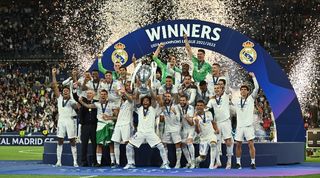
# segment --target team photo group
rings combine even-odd
[[[103,166],[103,151],[105,146],[110,154],[111,168],[120,168],[120,145],[125,143],[127,164],[122,169],[130,169],[135,168],[135,149],[139,149],[142,143],[146,143],[152,148],[158,148],[162,161],[161,168],[170,170],[168,155],[168,144],[174,144],[176,160],[174,168],[200,168],[200,163],[209,158],[210,162],[209,169],[214,169],[222,167],[220,157],[222,153],[222,142],[227,146],[225,151],[227,160],[225,169],[241,169],[242,142],[247,141],[251,160],[251,168],[256,170],[254,139],[255,139],[254,120],[255,101],[260,87],[253,72],[248,72],[252,80],[239,84],[240,88],[239,95],[234,97],[230,88],[229,77],[221,68],[220,64],[216,63],[211,64],[205,60],[206,56],[205,50],[200,49],[194,54],[185,34],[184,39],[186,52],[193,66],[186,63],[176,64],[180,60],[175,56],[170,54],[166,64],[158,57],[165,44],[160,43],[150,59],[136,59],[133,55],[132,60],[135,69],[133,73],[129,74],[126,67],[122,66],[120,61],[114,61],[114,71],[109,71],[103,68],[101,56],[98,56],[98,70],[87,71],[80,77],[76,69],[72,70],[71,77],[64,81],[59,86],[56,77],[59,69],[52,68],[52,87],[57,100],[58,109],[57,150],[57,161],[55,166],[61,166],[63,145],[64,138],[67,137],[70,141],[74,167],[81,166],[85,167],[90,166],[99,167]],[[81,142],[81,160],[77,160],[77,142]],[[236,116],[236,125],[235,134],[233,134],[231,115]],[[92,162],[87,159],[88,154],[94,155]],[[182,154],[187,161],[186,165],[181,162]],[[232,157],[236,157],[236,164],[232,163]],[[199,153],[194,150],[199,144]],[[90,144],[92,153],[87,152]],[[105,75],[101,78],[101,74]]]

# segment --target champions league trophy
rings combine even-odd
[[[155,62],[148,63],[147,60],[143,60],[139,62],[134,72],[132,78],[132,82],[137,77],[141,83],[141,85],[139,89],[139,91],[141,94],[145,94],[149,93],[149,89],[147,85],[148,80],[151,79],[151,86],[153,86],[153,80],[155,79],[157,66]]]

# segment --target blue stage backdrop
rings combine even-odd
[[[241,33],[227,27],[217,24],[209,22],[197,20],[173,20],[150,25],[143,27],[123,37],[103,52],[102,63],[104,68],[108,70],[113,70],[113,61],[120,60],[125,67],[132,63],[131,58],[134,53],[136,58],[138,58],[155,51],[159,43],[166,43],[165,48],[184,46],[183,33],[187,34],[191,46],[211,50],[219,53],[238,63],[247,70],[255,73],[260,86],[263,89],[272,108],[276,121],[278,137],[278,141],[305,141],[305,131],[303,127],[303,121],[300,107],[295,93],[286,75],[272,57],[260,45]],[[98,69],[98,61],[96,60],[93,64],[90,69]]]

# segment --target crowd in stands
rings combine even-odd
[[[31,64],[23,63],[9,63],[0,64],[0,132],[16,132],[24,129],[27,132],[39,132],[43,130],[47,130],[51,133],[55,133],[57,120],[56,117],[57,113],[56,102],[51,89],[51,83],[49,77],[50,69],[57,64],[48,64],[44,62],[42,63],[35,63]],[[61,69],[65,68],[65,65],[58,65]],[[64,74],[60,76],[62,80]]]
[[[41,14],[41,10],[38,1],[33,0],[31,1],[3,1],[0,5],[0,52],[2,57],[15,58],[46,58],[52,56],[56,56],[62,54],[62,50],[55,42],[55,38],[54,33],[50,32],[47,28],[47,24],[48,16]]]
[[[247,18],[247,23],[253,28],[249,28],[249,31],[247,35],[251,37],[257,41],[263,46],[274,56],[288,56],[292,52],[297,49],[300,45],[302,41],[303,36],[307,31],[306,27],[310,26],[310,22],[314,21],[314,19],[319,17],[320,13],[320,1],[300,0],[283,0],[279,1],[275,0],[262,1],[258,0],[256,6],[260,8],[256,9],[248,5],[247,10],[248,17]]]
[[[240,23],[245,23],[249,25],[250,29],[244,29],[246,34],[254,39],[270,51],[273,56],[286,55],[296,49],[296,44],[300,43],[305,32],[305,26],[308,25],[309,20],[319,16],[320,8],[319,1],[299,0],[287,0],[279,1],[275,0],[267,1],[255,0],[257,9],[246,5],[246,12],[248,16]],[[47,6],[47,3],[34,0],[28,1],[22,1],[4,0],[0,5],[0,53],[2,57],[19,58],[41,56],[54,56],[64,53],[56,39],[60,37],[54,36],[54,30],[50,30],[47,24],[50,14],[41,12],[43,6]]]

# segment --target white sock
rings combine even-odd
[[[251,160],[251,164],[255,164],[255,158],[254,158],[252,159]]]
[[[182,152],[181,148],[176,148],[176,164],[180,164],[180,163]]]
[[[219,144],[218,146],[217,144],[215,151],[216,149],[216,153],[215,160],[217,165],[221,165],[220,156]],[[221,144],[220,143],[220,145],[221,145]]]
[[[128,145],[127,143],[126,149],[127,163],[130,164],[134,164],[134,160],[132,155],[134,154],[134,147],[129,143]]]
[[[162,158],[163,163],[166,163],[164,164],[168,163],[168,160],[166,152],[163,144],[161,143],[159,143],[159,145],[158,143],[156,147],[159,149],[161,158]]]
[[[217,145],[215,144],[210,144],[210,165],[214,165],[214,161],[216,160],[216,157],[219,157],[219,152],[217,150]]]
[[[116,163],[117,164],[119,165],[120,163],[120,144],[116,142],[114,142],[114,151]]]
[[[111,163],[115,163],[115,154],[114,153],[110,153]]]
[[[241,157],[236,157],[236,163],[241,165]]]
[[[61,145],[58,144],[57,147],[57,162],[60,163],[61,163],[61,159],[63,147],[63,144]]]
[[[192,161],[195,160],[195,152],[194,145],[191,143],[189,143],[187,144],[190,155],[190,157]]]
[[[96,153],[96,157],[98,165],[99,164],[101,164],[102,154],[103,153]]]
[[[188,163],[191,163],[191,159],[189,151],[186,145],[185,144],[182,148],[182,150],[186,159]]]
[[[233,143],[231,146],[227,146],[227,154],[226,154],[228,159],[227,162],[227,163],[231,164],[233,152]]]
[[[75,146],[71,146],[71,150],[73,158],[74,163],[77,163],[77,147]]]

